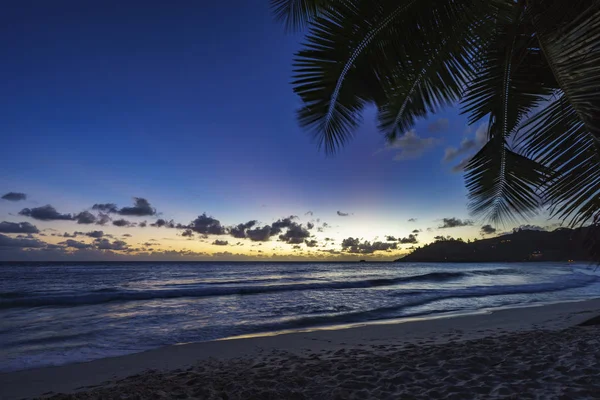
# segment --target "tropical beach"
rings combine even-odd
[[[228,399],[409,398],[471,399],[476,398],[597,398],[600,391],[598,377],[600,330],[598,326],[576,326],[599,314],[600,300],[589,300],[450,317],[291,333],[172,346],[137,354],[83,363],[0,374],[3,400],[43,396],[58,399],[104,399],[111,398],[134,399],[156,398],[183,399]]]
[[[293,0],[144,2],[143,1],[10,1],[0,16],[2,62],[0,188],[0,399],[410,399],[600,399],[600,0],[548,0]]]

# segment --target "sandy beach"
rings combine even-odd
[[[0,399],[32,398],[40,396],[58,399],[135,399],[158,398],[234,399],[417,398],[463,399],[480,398],[600,398],[600,326],[580,327],[578,324],[600,313],[600,300],[593,300],[495,311],[481,314],[375,324],[331,330],[320,330],[171,346],[136,354],[81,363],[0,374]]]

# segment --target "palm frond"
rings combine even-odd
[[[473,214],[482,216],[495,224],[501,224],[507,220],[516,221],[515,216],[526,218],[533,217],[540,204],[540,200],[536,190],[546,178],[548,171],[542,165],[511,150],[501,135],[495,135],[492,139],[472,158],[466,168],[465,178],[470,200],[469,208]]]
[[[483,216],[496,224],[519,217],[528,218],[535,214],[541,203],[538,191],[548,172],[542,165],[518,154],[510,149],[511,137],[522,120],[534,109],[546,100],[553,91],[556,84],[540,50],[532,27],[524,17],[524,6],[522,2],[519,7],[513,9],[510,18],[498,19],[496,31],[478,62],[477,76],[468,87],[463,100],[463,113],[470,113],[469,122],[474,123],[485,117],[489,117],[488,133],[489,143],[467,164],[465,178],[469,192],[470,208],[473,214]]]
[[[600,209],[600,156],[593,137],[566,96],[564,94],[534,116],[521,128],[519,135],[519,145],[525,155],[536,160],[551,170],[552,174],[542,187],[542,195],[549,206],[553,217],[568,221],[570,225],[582,224],[591,221]]]
[[[391,96],[401,96],[402,91],[410,90],[407,85],[425,69],[429,78],[418,93],[423,94],[424,107],[429,111],[456,98],[457,86],[464,80],[462,76],[469,67],[468,59],[475,53],[479,45],[475,40],[464,40],[468,35],[458,31],[475,32],[473,24],[486,20],[497,3],[507,4],[506,0],[450,0],[446,1],[428,0],[383,0],[378,2],[362,1],[346,2],[327,9],[312,22],[305,49],[298,53],[295,72],[294,90],[303,98],[305,106],[299,111],[300,124],[312,131],[328,153],[333,152],[347,141],[360,121],[360,112],[366,103],[375,102],[383,109]],[[436,70],[427,67],[428,61],[432,59],[432,50],[447,47],[453,50],[442,53],[456,57],[450,60],[435,59],[435,66],[443,66],[445,72],[436,76]]]
[[[560,218],[569,219],[571,224],[582,224],[591,221],[600,209],[600,1],[574,0],[565,8],[563,2],[555,0],[540,0],[531,8],[532,22],[538,32],[541,47],[560,86],[563,96],[531,123],[529,136],[535,135],[537,140],[530,146],[530,150],[538,153],[545,163],[550,163],[557,172],[557,177],[548,184],[545,195],[551,203],[553,212]],[[549,142],[543,135],[554,137],[554,142]]]
[[[326,7],[335,0],[271,0],[271,8],[275,16],[276,20],[282,22],[288,31],[295,31],[300,30],[303,28],[318,15],[321,10]]]

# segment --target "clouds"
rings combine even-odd
[[[310,237],[310,232],[299,224],[293,224],[288,227],[287,231],[283,234],[279,236],[280,240],[289,244],[299,244],[304,242],[304,240]]]
[[[120,227],[131,227],[135,226],[135,223],[132,222],[124,219],[117,219],[119,220],[115,220],[111,223],[115,226]]]
[[[402,136],[398,137],[394,142],[387,145],[385,149],[393,151],[398,151],[393,160],[400,161],[409,160],[418,158],[431,149],[441,143],[441,140],[432,137],[426,138],[422,138],[417,135],[414,129],[407,132]]]
[[[37,227],[27,222],[14,223],[10,222],[4,221],[0,223],[0,233],[14,233],[29,234],[40,233]]]
[[[98,211],[107,214],[118,214],[124,216],[153,216],[157,214],[156,209],[152,207],[148,200],[144,198],[138,197],[133,197],[134,205],[131,207],[123,207],[119,209],[115,203],[97,203],[92,206],[92,210]]]
[[[225,228],[221,224],[219,220],[213,218],[206,215],[206,213],[204,213],[198,217],[187,227],[197,233],[204,234],[222,235],[226,233]]]
[[[101,238],[104,236],[104,232],[102,231],[93,231],[85,233],[86,236],[94,238]]]
[[[408,219],[408,222],[417,222],[417,219],[415,218],[412,218]]]
[[[262,227],[254,229],[251,229],[246,232],[247,237],[252,241],[259,242],[264,242],[269,240],[271,236],[271,227],[268,225]]]
[[[37,239],[15,238],[10,237],[2,234],[0,234],[0,248],[41,248],[46,246],[47,244]]]
[[[130,216],[152,216],[156,214],[156,209],[154,209],[146,199],[138,197],[134,197],[134,207],[125,207],[121,208],[118,212],[119,215]]]
[[[9,192],[0,197],[4,200],[17,202],[15,201],[21,201],[26,200],[27,196],[25,193],[15,192]]]
[[[546,231],[546,229],[542,227],[536,225],[532,225],[526,224],[528,225],[522,225],[517,228],[514,228],[513,230],[514,232],[530,230],[531,231]]]
[[[175,224],[173,220],[168,221],[164,219],[158,219],[155,223],[149,224],[153,227],[159,227],[175,228],[176,225]]]
[[[339,211],[337,211],[337,215],[342,217],[346,217],[350,215],[350,214],[345,212]]]
[[[473,138],[464,138],[458,148],[454,147],[446,147],[443,162],[449,162],[454,160],[459,156],[466,155],[459,163],[452,168],[453,172],[462,172],[470,160],[488,141],[488,123],[482,123],[476,131]]]
[[[443,131],[447,129],[449,125],[449,120],[446,118],[440,118],[435,121],[431,122],[427,127],[429,132],[434,133]]]
[[[93,247],[91,244],[87,244],[82,242],[71,239],[58,243],[64,245],[67,247],[69,247],[77,249],[89,249]]]
[[[313,239],[311,240],[305,240],[305,243],[307,247],[317,247],[318,245],[318,241]]]
[[[473,225],[473,221],[468,219],[462,220],[457,218],[451,217],[453,218],[443,218],[443,224],[440,226],[438,226],[439,229],[454,228],[456,227],[471,226]]]
[[[19,216],[20,215],[26,216],[35,219],[44,221],[63,220],[73,220],[73,216],[70,214],[62,214],[58,212],[55,208],[50,205],[34,208],[25,208],[19,212]]]
[[[102,203],[98,204],[94,204],[91,209],[95,210],[100,211],[104,213],[117,213],[118,209],[117,205],[114,203]]]
[[[117,240],[110,242],[110,240],[106,239],[98,239],[95,241],[96,247],[97,249],[104,250],[115,250],[119,251],[121,250],[125,250],[129,247],[127,243],[123,241]]]
[[[476,143],[474,139],[463,138],[459,147],[458,148],[454,147],[446,147],[443,162],[449,162],[454,160],[458,156],[468,152],[472,149],[476,147]]]
[[[225,246],[229,244],[229,242],[225,240],[220,240],[216,239],[212,244],[214,245],[221,246]]]
[[[406,237],[398,240],[402,244],[414,244],[418,243],[418,240],[415,234],[409,234],[408,237]]]
[[[96,216],[88,211],[83,211],[78,214],[74,217],[78,224],[91,224],[95,222],[96,222]]]
[[[100,212],[98,215],[96,224],[99,225],[106,225],[111,220],[109,216],[107,214]]]
[[[496,228],[492,227],[492,226],[488,224],[481,227],[480,231],[482,235],[488,235],[496,233]]]
[[[252,220],[245,223],[242,223],[235,226],[229,228],[229,233],[232,237],[240,239],[245,238],[246,238],[246,231],[254,226],[259,222],[255,220]]]
[[[341,245],[343,251],[348,253],[363,254],[371,254],[377,251],[389,251],[398,249],[397,243],[381,242],[374,242],[364,241],[362,242],[357,238],[350,237],[343,240]]]

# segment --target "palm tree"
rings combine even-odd
[[[572,225],[591,223],[600,210],[600,0],[270,0],[274,13],[289,29],[308,28],[303,47],[295,57],[293,87],[304,103],[298,114],[299,123],[311,132],[327,153],[334,153],[351,138],[361,119],[361,112],[366,105],[373,104],[378,108],[378,127],[389,141],[393,141],[413,126],[416,120],[459,102],[471,124],[488,119],[488,141],[465,167],[465,179],[469,194],[469,208],[473,214],[495,223],[534,215],[540,206],[548,206],[552,215]]]

